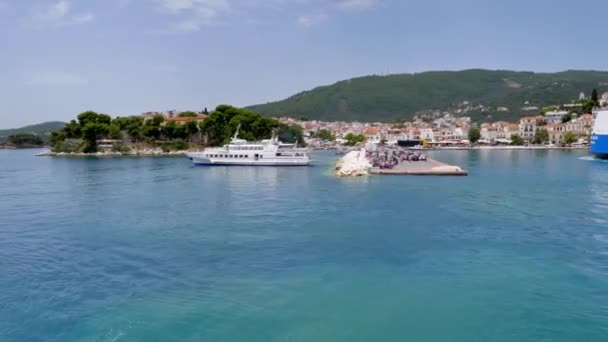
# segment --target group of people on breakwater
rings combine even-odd
[[[380,148],[375,151],[370,151],[366,152],[366,156],[373,166],[382,169],[391,169],[403,162],[423,162],[427,160],[427,158],[424,154],[400,148],[390,147]]]

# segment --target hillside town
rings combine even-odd
[[[283,123],[299,125],[303,129],[309,145],[313,147],[331,147],[345,142],[348,134],[359,134],[364,136],[368,142],[377,143],[396,144],[400,141],[416,141],[425,146],[435,146],[439,147],[454,146],[470,146],[469,132],[472,127],[476,127],[479,132],[479,139],[473,143],[484,145],[506,145],[517,144],[517,140],[522,142],[518,144],[533,144],[539,131],[544,130],[546,134],[543,143],[549,145],[563,145],[567,143],[565,139],[566,134],[573,134],[576,138],[575,144],[586,145],[591,134],[593,123],[593,117],[591,113],[580,114],[573,113],[572,108],[579,104],[565,104],[558,106],[553,106],[553,110],[548,111],[541,115],[522,116],[517,122],[497,121],[478,124],[473,123],[470,117],[460,116],[456,113],[444,113],[431,121],[416,117],[413,121],[396,124],[392,123],[381,123],[309,121],[285,117],[279,119]],[[335,137],[335,141],[329,142],[315,137],[319,131],[328,131]],[[599,100],[599,106],[608,106],[608,92],[604,92]],[[585,95],[581,93],[581,98]]]
[[[548,107],[552,109],[541,114],[523,115],[516,123],[502,120],[490,122],[474,123],[469,116],[463,116],[466,110],[462,111],[437,113],[433,116],[425,115],[416,115],[412,121],[397,123],[329,121],[309,120],[286,117],[278,118],[282,123],[301,127],[307,144],[313,148],[335,148],[348,142],[347,138],[350,134],[363,136],[366,143],[378,144],[382,143],[390,145],[405,141],[416,142],[425,147],[466,147],[474,143],[478,145],[517,145],[539,143],[558,146],[574,142],[565,140],[567,133],[576,137],[574,144],[586,145],[591,134],[593,123],[592,113],[577,114],[576,110],[580,111],[580,103],[569,103]],[[147,120],[159,115],[165,117],[163,125],[172,122],[183,124],[190,121],[202,122],[210,114],[205,109],[199,112],[188,112],[196,115],[182,116],[180,111],[149,112],[141,113],[142,117]],[[598,99],[600,107],[608,105],[608,92],[604,92]],[[478,129],[479,138],[470,142],[469,133],[472,128]],[[533,109],[538,114],[541,108],[527,106],[521,112],[528,113]],[[539,131],[544,131],[543,141],[537,141]],[[330,138],[320,136],[319,132],[330,133]],[[462,105],[466,108],[471,106],[466,100]],[[581,93],[578,100],[583,100],[585,94]]]

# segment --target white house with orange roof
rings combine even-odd
[[[363,134],[366,137],[368,142],[374,143],[378,143],[382,140],[382,136],[380,128],[376,127],[368,127],[363,130]]]
[[[492,124],[492,126],[496,129],[497,133],[499,131],[503,131],[505,127],[507,127],[510,123],[506,121],[497,121]]]
[[[563,135],[567,132],[566,128],[566,124],[558,123],[560,124],[549,124],[544,127],[547,131],[549,136],[549,141],[554,144],[561,144],[561,143],[563,139]]]
[[[572,120],[564,124],[566,131],[570,131],[580,136],[590,135],[591,133],[593,122],[593,118],[591,114],[584,114],[579,117]]]
[[[569,131],[574,133],[578,135],[582,135],[584,134],[583,123],[577,120],[572,120],[568,122],[563,124],[565,128],[565,131]]]
[[[506,132],[508,132],[508,135],[505,136],[505,138],[510,139],[515,135],[520,135],[519,126],[518,124],[514,123],[510,123],[505,129]]]
[[[510,139],[510,133],[508,127],[509,126],[505,126],[500,129],[496,129],[496,139]]]
[[[583,114],[576,119],[576,121],[580,122],[582,126],[582,133],[585,135],[591,135],[592,131],[593,123],[593,118],[592,114]]]
[[[490,141],[495,141],[497,138],[497,132],[496,128],[493,127],[493,125],[488,123],[483,123],[480,128],[480,132],[481,140]]]
[[[522,138],[529,141],[533,139],[538,125],[544,120],[544,116],[527,116],[521,118],[519,122],[519,133]]]
[[[408,140],[409,138],[409,134],[408,130],[404,129],[391,128],[393,129],[389,129],[383,137],[389,145],[390,144],[396,144],[400,140]]]

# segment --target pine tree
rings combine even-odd
[[[594,106],[599,106],[598,91],[594,88],[592,92],[591,98],[593,102]]]

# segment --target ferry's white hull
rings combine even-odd
[[[310,160],[305,149],[298,149],[292,144],[284,144],[278,141],[274,136],[269,140],[263,140],[260,142],[248,142],[237,137],[240,125],[230,143],[218,148],[207,148],[199,152],[192,152],[185,155],[196,165],[201,165],[210,166],[214,165],[235,166],[306,166],[310,164]]]
[[[602,108],[594,111],[593,113],[594,121],[593,132],[591,136],[590,143],[590,153],[599,158],[608,159],[608,108]]]
[[[201,153],[188,153],[187,157],[191,160],[194,165],[203,166],[277,166],[307,166],[311,163],[310,159],[306,157],[292,158],[272,158],[254,159],[210,158],[201,156]]]

